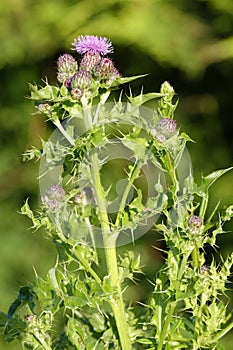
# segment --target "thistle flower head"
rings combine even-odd
[[[157,122],[156,128],[152,129],[151,132],[152,135],[157,137],[160,142],[164,142],[165,141],[176,133],[177,129],[177,124],[175,120],[167,118],[161,118],[158,123]]]
[[[78,205],[86,206],[88,202],[87,199],[87,197],[85,191],[82,191],[82,192],[76,195],[74,199],[75,204],[80,204]]]
[[[57,200],[61,200],[65,198],[65,191],[63,187],[59,185],[53,185],[51,186],[50,186],[46,193],[46,194],[49,198]]]
[[[102,58],[97,67],[96,66],[95,74],[100,80],[109,78],[114,71],[115,68],[113,63],[111,59],[107,58]]]
[[[71,90],[71,94],[74,99],[80,99],[83,95],[84,91],[83,93],[83,90],[77,87],[78,88],[72,88]]]
[[[98,64],[101,60],[101,55],[98,53],[91,53],[87,52],[83,57],[80,63],[80,69],[83,70],[90,72],[93,72]]]
[[[208,274],[209,272],[209,267],[205,265],[202,265],[200,268],[200,274],[204,276]]]
[[[188,221],[188,223],[189,231],[194,234],[200,233],[203,229],[204,228],[204,224],[203,219],[199,216],[195,215],[191,215]]]
[[[103,56],[107,55],[109,53],[113,52],[113,50],[112,43],[105,37],[91,36],[87,35],[85,36],[80,36],[76,39],[73,40],[75,41],[71,44],[74,46],[73,50],[75,50],[80,54],[82,55],[88,53],[92,54],[96,54],[98,53]]]
[[[91,88],[92,81],[92,77],[90,73],[86,71],[82,71],[82,70],[74,74],[74,75],[71,80],[71,88],[73,89],[77,88],[84,89],[88,89],[90,86]]]
[[[175,134],[177,128],[177,124],[176,121],[168,118],[164,118],[160,119],[157,125],[157,130],[162,133],[165,137],[169,137]]]
[[[107,84],[105,85],[111,85],[116,79],[121,77],[121,75],[117,69],[117,68],[114,67],[111,73],[105,83]]]
[[[38,106],[38,110],[40,113],[49,114],[51,109],[50,105],[47,103],[40,103]]]
[[[41,199],[42,203],[50,209],[53,210],[55,210],[61,207],[63,202],[64,202],[66,193],[63,187],[59,185],[54,185],[50,186],[46,193],[43,195],[42,195]]]
[[[73,76],[78,69],[78,64],[75,59],[71,55],[67,54],[63,54],[65,55],[61,55],[58,59],[57,64],[58,71],[57,76],[58,81],[62,83],[65,83],[66,80]]]

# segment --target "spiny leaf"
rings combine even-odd
[[[57,97],[59,93],[59,88],[57,87],[48,85],[48,84],[44,87],[40,89],[39,89],[37,85],[35,85],[29,84],[29,89],[31,93],[31,99],[36,100],[48,100],[53,99]]]
[[[160,93],[156,93],[152,92],[153,93],[141,94],[140,95],[133,97],[128,97],[129,101],[133,104],[139,106],[150,100],[161,97],[164,95]]]
[[[34,159],[38,160],[39,159],[42,157],[42,151],[39,149],[33,146],[32,149],[25,151],[25,153],[23,155],[23,161],[28,161]]]
[[[199,195],[203,196],[204,194],[208,192],[209,189],[213,184],[216,180],[229,171],[233,169],[233,167],[228,167],[230,168],[222,169],[218,170],[211,173],[205,177],[202,177],[202,181],[200,186],[196,186],[195,190],[194,192]]]
[[[143,75],[139,75],[130,77],[119,78],[114,81],[111,86],[112,87],[119,86],[119,85],[127,83],[140,78],[147,76],[149,74],[141,74]]]

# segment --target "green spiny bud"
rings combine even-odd
[[[175,92],[172,86],[166,80],[161,86],[160,93],[163,94],[159,102],[159,104],[158,108],[160,113],[163,118],[166,118],[173,119],[174,115],[174,112],[177,106],[177,103],[173,104],[172,105],[172,100],[175,94]]]
[[[165,95],[166,98],[170,100],[172,100],[172,99],[175,94],[175,92],[173,88],[168,81],[166,81],[161,85],[160,92],[161,94]]]

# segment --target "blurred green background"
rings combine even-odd
[[[180,100],[177,112],[177,119],[182,130],[188,133],[197,143],[189,144],[189,149],[195,174],[197,178],[219,168],[230,167],[233,162],[233,120],[232,105],[233,87],[233,0],[227,0],[169,0],[36,0],[9,0],[0,2],[0,71],[1,83],[0,98],[0,275],[0,310],[7,312],[8,304],[15,298],[19,287],[33,280],[35,270],[43,276],[56,259],[56,253],[51,243],[43,238],[43,232],[32,233],[29,229],[31,222],[19,214],[20,207],[28,196],[31,204],[35,209],[39,201],[38,175],[38,163],[22,163],[21,154],[33,145],[40,145],[40,137],[46,138],[49,133],[42,117],[31,115],[34,111],[32,103],[26,99],[28,92],[28,82],[40,84],[46,76],[50,82],[55,82],[56,74],[56,60],[61,53],[70,52],[71,43],[77,35],[88,34],[107,36],[113,43],[115,51],[112,56],[118,69],[125,76],[150,73],[146,78],[131,85],[135,93],[139,92],[143,83],[144,92],[157,91],[163,81],[168,80],[174,87]],[[151,267],[148,271],[152,277],[161,263],[161,257],[151,246],[156,244],[157,236],[152,234],[138,241],[135,249],[145,252],[143,262]],[[233,171],[217,182],[212,191],[212,207],[221,198],[221,205],[233,203]],[[223,257],[233,250],[233,235],[230,231],[219,239],[219,248]],[[142,282],[132,293],[136,293],[135,298],[142,296],[144,287]],[[7,345],[0,341],[0,349],[19,349],[17,344]],[[227,350],[231,348],[233,336],[229,335],[223,342]],[[233,225],[229,223],[227,230],[232,231]]]

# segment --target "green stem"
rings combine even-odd
[[[176,306],[176,302],[175,301],[170,303],[170,309],[167,315],[163,326],[162,331],[160,335],[159,343],[157,349],[158,350],[162,350],[164,343],[164,342],[169,331],[169,328],[171,320],[172,317]]]
[[[85,221],[86,225],[90,234],[92,245],[94,249],[96,249],[96,245],[95,242],[93,229],[88,216],[87,218],[86,216]]]
[[[176,173],[174,168],[170,153],[167,151],[165,156],[164,159],[165,159],[164,164],[167,169],[173,184],[175,185],[173,186],[177,185]]]
[[[208,193],[206,193],[205,196],[202,197],[202,200],[199,213],[199,216],[204,219],[205,214],[207,209],[208,201]]]
[[[190,255],[190,253],[187,253],[183,258],[180,266],[177,278],[178,283],[180,283],[180,282],[182,278],[182,276],[187,265],[187,262]]]
[[[59,118],[57,121],[53,121],[54,124],[59,130],[71,145],[73,146],[74,144],[75,143],[73,138],[68,134],[61,124]]]
[[[193,250],[191,256],[192,254],[193,267],[197,269],[199,268],[199,250],[197,246],[195,245],[194,249]]]
[[[107,210],[106,202],[105,197],[105,193],[101,183],[100,173],[99,168],[99,161],[98,156],[96,151],[90,153],[91,173],[93,184],[98,210],[98,214],[103,236],[104,250],[106,262],[107,269],[109,278],[112,288],[116,290],[117,294],[116,296],[109,300],[113,313],[116,323],[120,340],[122,350],[128,350],[132,349],[128,329],[122,294],[121,286],[119,278],[117,258],[116,251],[116,237],[114,237],[111,231]],[[90,113],[89,114],[87,109],[87,117],[86,122],[89,130],[92,125],[92,121]]]
[[[169,331],[169,327],[171,322],[172,315],[173,316],[176,305],[176,301],[174,301],[170,303],[170,309],[166,317],[162,330],[160,334],[158,347],[157,350],[162,350],[163,344],[166,337]],[[177,277],[177,280],[178,284],[177,289],[179,289],[181,279],[185,269],[190,253],[187,253],[183,258],[181,263]]]
[[[37,333],[37,334],[32,333],[33,336],[40,345],[42,345],[44,350],[52,350],[52,349],[45,341],[41,336],[41,335]]]
[[[119,335],[122,350],[131,350],[131,343],[130,338],[128,332],[128,326],[127,324],[122,295],[121,287],[119,279],[117,259],[116,252],[116,246],[115,248],[116,239],[112,236],[108,217],[105,199],[105,194],[101,182],[99,170],[98,157],[95,151],[90,157],[92,166],[91,169],[93,182],[96,198],[99,213],[98,213],[102,231],[103,237],[104,248],[105,255],[108,274],[110,282],[113,288],[115,288],[117,292],[117,296],[110,301],[110,304],[112,308],[116,323]]]
[[[133,185],[133,183],[138,176],[140,171],[140,165],[138,162],[134,167],[134,168],[131,174],[126,187],[125,189],[122,197],[121,200],[115,224],[116,228],[119,225],[122,214],[124,211],[125,206],[128,195],[130,190]]]
[[[92,268],[88,261],[79,254],[76,254],[75,250],[72,255],[73,256],[78,260],[85,269],[86,271],[90,273],[90,274],[95,280],[99,285],[100,286],[102,286],[102,281],[97,274]]]

